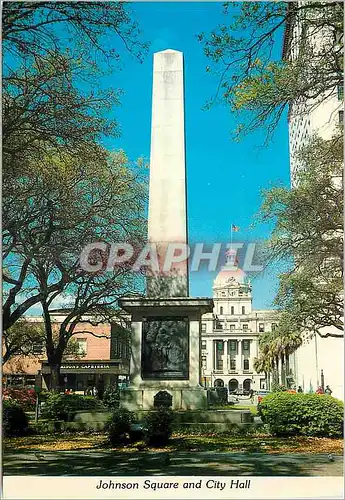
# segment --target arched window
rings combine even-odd
[[[231,313],[233,316],[234,312],[234,306],[231,306]]]
[[[235,379],[231,379],[229,382],[229,392],[231,393],[235,392],[238,388],[238,381]]]
[[[245,306],[242,306],[242,313],[244,316],[245,312]]]
[[[249,392],[251,388],[251,381],[252,383],[251,379],[245,379],[243,383],[243,389],[245,392]]]
[[[224,387],[224,381],[221,379],[216,379],[214,382],[214,387]]]
[[[221,305],[220,309],[220,313],[222,316],[223,312],[223,308]]]

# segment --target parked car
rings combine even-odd
[[[239,398],[236,396],[232,394],[229,394],[228,397],[228,403],[231,404],[235,404],[239,402]]]

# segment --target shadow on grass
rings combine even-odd
[[[194,475],[223,476],[243,475],[264,476],[342,476],[342,457],[335,457],[335,461],[330,463],[326,455],[297,454],[271,455],[260,453],[240,453],[188,452],[176,451],[172,453],[160,452],[142,452],[134,451],[120,452],[115,450],[91,451],[73,451],[39,452],[38,459],[34,451],[18,451],[4,454],[3,465],[3,475],[75,476],[95,476],[172,475],[190,476]]]

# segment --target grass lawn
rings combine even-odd
[[[250,410],[251,412],[254,416],[258,416],[257,406],[255,405],[247,405],[236,404],[232,405],[218,405],[212,406],[212,409],[219,410]]]
[[[268,454],[283,453],[324,453],[343,454],[343,439],[338,439],[303,437],[278,438],[264,434],[253,434],[245,436],[213,435],[197,435],[173,434],[169,445],[163,449],[146,448],[143,442],[119,447],[111,447],[107,442],[107,436],[103,433],[76,433],[72,434],[62,433],[63,434],[41,435],[11,438],[5,438],[3,444],[4,452],[32,450],[53,451],[82,450],[104,450],[115,449],[122,452],[132,452],[136,450],[144,451],[206,451],[264,453]]]

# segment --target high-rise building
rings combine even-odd
[[[334,84],[333,88],[324,91],[315,91],[313,96],[307,92],[307,98],[302,98],[290,104],[288,116],[291,183],[292,188],[297,184],[296,174],[301,166],[296,156],[300,148],[306,144],[312,136],[316,135],[324,139],[331,139],[336,132],[339,125],[343,124],[343,85]],[[344,359],[344,346],[342,337],[332,338],[333,333],[339,335],[339,331],[334,328],[328,327],[321,330],[321,336],[317,334],[304,343],[293,355],[294,377],[296,384],[301,386],[305,392],[315,392],[318,386],[330,385],[334,396],[344,399],[343,389]],[[291,15],[285,29],[283,47],[283,59],[290,61],[296,61],[301,50],[306,50],[306,43],[313,56],[310,65],[310,70],[318,64],[326,64],[331,62],[334,51],[339,49],[343,34],[328,23],[318,22],[322,15],[328,15],[324,9],[303,9],[294,15],[295,10],[307,2],[291,2],[288,6]],[[325,8],[338,8],[334,5]]]
[[[343,107],[344,103],[343,84],[339,85],[334,84],[334,89],[328,89],[323,92],[315,90],[314,95],[306,90],[307,98],[302,98],[290,104],[288,117],[289,125],[289,139],[291,184],[294,185],[296,174],[300,165],[296,156],[299,149],[309,141],[312,136],[316,134],[324,139],[330,139],[334,134],[338,125],[343,123]],[[334,38],[342,38],[343,32],[336,33],[328,24],[314,22],[315,18],[323,16],[323,9],[304,9],[294,15],[294,10],[307,2],[289,2],[288,7],[290,17],[285,29],[283,44],[283,59],[287,61],[296,61],[301,50],[311,50],[314,56],[309,65],[325,64],[325,58],[329,53],[329,63],[331,52],[334,48]],[[330,5],[330,9],[335,7]]]

